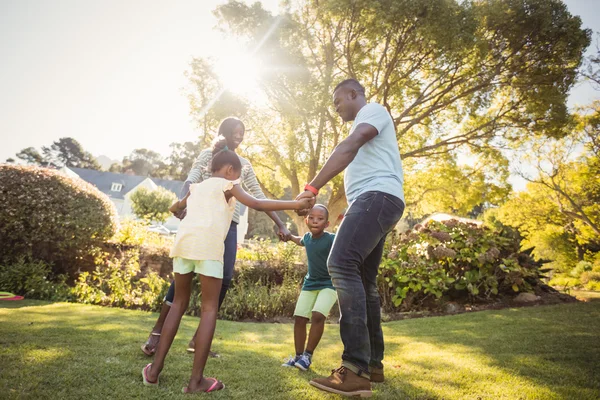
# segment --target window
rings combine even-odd
[[[122,184],[118,183],[112,183],[111,191],[118,192],[120,192],[122,188]]]

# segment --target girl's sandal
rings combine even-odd
[[[156,348],[160,339],[160,333],[152,332],[151,333],[148,339],[145,344],[144,343],[141,347],[142,352],[148,356],[152,356],[156,353]]]
[[[143,380],[143,384],[147,386],[155,386],[159,384],[159,381],[158,376],[155,382],[149,380],[147,376],[148,369],[151,367],[152,363],[149,363],[143,368],[142,373]]]
[[[213,382],[211,386],[203,392],[205,393],[209,393],[215,391],[221,390],[225,388],[225,385],[220,381],[215,378],[205,378],[208,380],[212,380]],[[182,393],[187,394],[202,392],[203,391],[190,391],[189,387],[186,387],[182,388]],[[220,383],[220,388],[219,386]]]

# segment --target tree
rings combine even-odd
[[[412,173],[405,176],[405,196],[407,200],[406,209],[410,209],[413,218],[421,219],[436,212],[445,212],[460,216],[476,218],[487,207],[500,205],[505,202],[510,193],[511,189],[507,181],[509,176],[508,163],[500,166],[498,160],[493,159],[487,161],[481,157],[472,165],[459,163],[450,153],[430,161],[427,165],[420,168],[408,164]]]
[[[171,149],[171,154],[168,159],[169,163],[169,176],[173,179],[185,181],[190,170],[194,162],[202,150],[203,148],[199,140],[198,142],[173,143],[170,145]]]
[[[581,28],[581,20],[569,14],[565,5],[559,0],[518,0],[475,2],[416,0],[337,0],[321,1],[288,1],[289,12],[275,17],[256,3],[251,6],[232,0],[216,8],[221,30],[244,39],[268,67],[263,70],[260,83],[269,103],[266,107],[251,103],[246,116],[254,128],[243,150],[260,173],[263,189],[273,197],[280,196],[289,184],[293,196],[300,192],[305,182],[314,176],[347,130],[331,109],[331,94],[336,83],[347,77],[355,77],[367,87],[368,101],[377,101],[390,110],[395,126],[403,159],[416,158],[429,161],[446,154],[456,155],[458,151],[470,151],[475,158],[493,155],[499,166],[507,162],[497,148],[519,144],[522,139],[532,136],[562,137],[570,119],[565,102],[590,39],[590,32]],[[328,205],[333,216],[337,215],[347,206],[342,181],[339,177],[332,181]],[[205,83],[215,80],[204,71],[206,60],[197,60],[192,65],[194,80]],[[202,115],[208,102],[191,103],[193,114]],[[290,213],[300,228],[302,219]]]
[[[56,165],[71,167],[92,169],[97,170],[101,170],[101,167],[94,156],[84,150],[80,143],[74,139],[69,137],[65,137],[56,141],[49,147],[42,147],[45,161],[50,162]]]
[[[530,182],[526,192],[515,194],[512,199],[498,210],[498,218],[502,223],[517,228],[524,238],[523,247],[535,247],[534,253],[536,257],[553,260],[551,266],[560,271],[570,270],[580,261],[593,258],[600,251],[600,155],[600,101],[592,105],[594,112],[576,115],[577,124],[573,125],[573,132],[566,138],[534,141],[530,144],[528,160],[535,170],[529,174],[522,170],[521,175]]]
[[[121,167],[121,172],[125,173],[129,171],[133,172],[135,175],[144,176],[152,176],[158,178],[168,177],[169,173],[169,170],[167,165],[160,154],[154,151],[142,148],[133,150],[129,156],[124,158]]]
[[[13,164],[15,163],[15,159],[11,158],[7,158],[6,161],[6,163]]]
[[[31,165],[43,165],[44,160],[40,153],[33,147],[29,147],[22,150],[16,154],[16,157],[26,162]]]
[[[188,97],[192,112],[192,116],[195,120],[198,128],[201,132],[199,139],[200,147],[203,148],[209,145],[209,144],[216,135],[220,122],[227,117],[234,116],[241,118],[247,114],[249,105],[246,100],[239,98],[224,89],[224,84],[219,79],[210,60],[196,58],[191,61],[189,70],[185,74],[190,81],[191,87],[188,93]]]
[[[152,190],[142,187],[132,193],[130,198],[132,203],[132,208],[135,215],[139,218],[145,221],[163,223],[168,219],[171,214],[169,211],[169,207],[177,200],[177,196],[173,192],[161,187]]]

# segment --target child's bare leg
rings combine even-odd
[[[156,322],[154,328],[153,326],[152,332],[161,333],[165,321],[171,307],[170,305],[165,302],[164,301],[160,312],[159,317]]]
[[[155,381],[163,368],[165,358],[171,346],[178,329],[182,317],[188,306],[191,288],[191,284],[194,273],[180,274],[175,272],[175,281],[177,289],[175,293],[175,297],[172,305],[169,311],[162,329],[161,338],[156,353],[154,361],[147,374],[149,381]]]
[[[200,275],[200,281],[202,290],[201,307],[201,318],[195,340],[195,349],[192,375],[189,382],[188,389],[191,392],[207,390],[210,386],[214,384],[214,381],[203,379],[203,374],[210,348],[214,335],[218,311],[219,297],[222,279]]]
[[[294,339],[296,355],[303,353],[306,340],[306,327],[308,320],[307,318],[296,316],[294,326]]]
[[[306,351],[312,354],[319,343],[323,333],[326,319],[324,315],[313,310],[312,314],[310,331],[309,332],[308,341],[306,345]]]

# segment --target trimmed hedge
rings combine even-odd
[[[67,273],[72,279],[82,264],[93,264],[93,254],[98,247],[114,235],[117,225],[117,214],[114,206],[110,199],[96,188],[80,179],[72,179],[55,170],[30,166],[0,165],[0,244],[0,261],[5,263],[14,262],[23,256],[50,264],[54,275]]]

